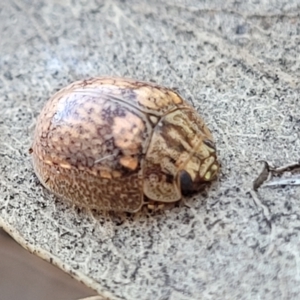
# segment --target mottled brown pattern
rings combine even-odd
[[[219,169],[211,134],[195,110],[176,93],[169,89],[152,84],[121,78],[108,78],[104,77],[75,82],[58,92],[47,102],[38,119],[32,149],[32,154],[35,171],[43,184],[56,194],[72,201],[77,205],[99,209],[134,212],[144,204],[144,194],[150,200],[162,202],[173,202],[181,199],[181,190],[179,174],[182,170],[188,173],[195,186],[214,179]]]
[[[143,203],[142,184],[142,177],[137,173],[127,175],[129,176],[114,178],[102,178],[98,176],[95,176],[86,171],[82,171],[76,168],[68,169],[58,167],[57,165],[48,165],[36,158],[33,153],[34,168],[41,182],[49,189],[59,196],[71,202],[80,207],[86,207],[97,210],[102,209],[109,210],[134,212],[140,209]]]

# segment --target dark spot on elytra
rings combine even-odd
[[[136,92],[135,94],[134,90],[130,89],[126,88],[128,89],[121,89],[121,94],[123,99],[127,100],[127,99],[131,101],[135,101],[136,99]]]

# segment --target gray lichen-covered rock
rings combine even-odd
[[[299,5],[297,1],[167,1],[163,3],[159,1],[63,1],[35,1],[33,5],[21,0],[11,2],[7,0],[0,3],[0,69],[0,225],[24,246],[61,267],[109,299],[297,299],[300,292],[299,258],[300,252],[299,232],[300,224],[299,187],[286,187],[274,189],[260,189],[257,193],[252,190],[252,183],[260,171],[258,160],[263,159],[281,165],[299,160],[299,83],[300,73],[299,44],[300,36]],[[44,189],[34,175],[28,151],[36,118],[47,99],[57,90],[75,80],[101,75],[124,76],[154,82],[177,89],[200,113],[215,136],[222,174],[207,192],[187,201],[190,207],[178,207],[151,215],[144,212],[131,216],[109,213],[102,214],[79,210],[62,202]]]

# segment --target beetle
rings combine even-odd
[[[46,103],[37,120],[32,146],[30,150],[35,173],[43,185],[58,196],[68,200],[80,207],[87,207],[91,209],[133,212],[139,211],[143,205],[153,206],[180,201],[184,195],[197,192],[217,177],[219,166],[216,156],[216,149],[211,133],[194,108],[175,91],[155,84],[129,79],[113,77],[99,77],[75,82],[59,91]]]

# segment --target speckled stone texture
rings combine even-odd
[[[197,1],[62,1],[55,0],[43,1],[2,0],[0,4],[0,213],[0,224],[29,249],[59,265],[94,288],[108,299],[229,299],[299,299],[300,287],[300,188],[296,187],[264,188],[255,193],[252,189],[252,183],[260,171],[259,159],[267,160],[279,166],[299,160],[299,141],[300,15],[299,1],[270,1],[266,0],[230,1],[217,0]],[[121,214],[99,214],[81,211],[61,202],[43,188],[34,174],[28,151],[36,118],[49,96],[72,81],[100,75],[125,76],[157,83],[177,90],[197,108],[215,137],[222,169],[220,179],[206,192],[188,201],[189,207],[178,207],[151,215],[143,213],[132,216]]]

